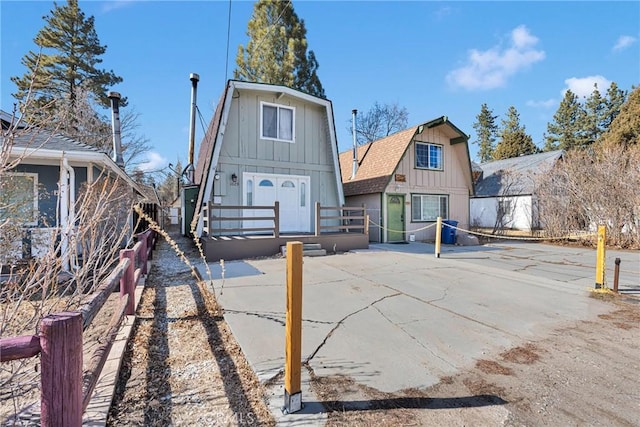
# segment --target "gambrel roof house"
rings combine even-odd
[[[370,231],[370,241],[392,242],[410,240],[434,240],[435,228],[431,224],[439,217],[458,221],[461,228],[469,225],[469,196],[473,194],[473,179],[468,147],[468,136],[452,123],[445,115],[433,120],[417,125],[376,141],[357,147],[357,172],[353,177],[353,150],[340,153],[343,186],[347,203],[353,206],[362,204],[366,205],[372,224]]]
[[[284,86],[229,80],[205,136],[200,145],[195,172],[195,184],[198,188],[194,203],[194,211],[197,218],[196,234],[206,247],[221,244],[222,236],[235,235],[234,239],[228,238],[224,256],[228,259],[259,254],[259,245],[268,243],[266,239],[247,241],[246,236],[258,234],[273,234],[276,238],[285,233],[299,236],[312,235],[318,231],[316,204],[328,207],[342,207],[344,202],[332,105],[329,101]],[[212,260],[223,255],[207,251],[207,258]],[[255,248],[256,252],[252,254],[243,250]],[[271,247],[264,246],[264,251],[272,251]]]
[[[52,239],[57,234],[61,241],[63,264],[69,269],[69,260],[65,258],[64,248],[70,243],[66,242],[70,233],[58,233],[62,229],[72,229],[76,221],[76,202],[80,197],[81,190],[84,183],[90,183],[102,176],[117,177],[127,184],[135,198],[142,199],[143,191],[106,153],[70,138],[25,124],[17,128],[14,135],[8,134],[12,119],[8,113],[2,113],[2,131],[0,145],[8,150],[8,164],[16,163],[9,171],[3,173],[1,178],[12,185],[29,192],[28,196],[17,194],[5,194],[8,199],[3,204],[12,204],[12,197],[20,197],[24,219],[23,225],[31,240],[27,253],[18,254],[24,257],[36,257],[48,248]],[[0,216],[16,214],[0,210]],[[122,218],[132,224],[132,217],[129,212],[129,218]]]
[[[536,190],[536,180],[539,175],[548,172],[564,154],[563,150],[552,151],[487,162],[480,165],[482,172],[476,183],[476,193],[470,202],[471,221],[473,226],[488,228],[509,228],[521,230],[530,230],[539,228],[538,205]]]

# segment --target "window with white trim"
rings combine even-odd
[[[440,145],[421,142],[415,142],[415,146],[416,168],[420,169],[443,170],[443,147]]]
[[[266,139],[289,142],[294,142],[295,116],[295,108],[274,104],[270,104],[261,102],[261,138]]]
[[[247,183],[246,188],[246,192],[247,206],[252,206],[253,204],[253,180],[248,180]]]
[[[438,217],[444,218],[448,218],[448,195],[435,195],[413,194],[412,197],[412,222],[425,222],[436,221]]]
[[[11,172],[0,175],[0,221],[7,219],[21,219],[23,225],[37,225],[38,205],[38,175],[34,173]]]

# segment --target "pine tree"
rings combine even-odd
[[[616,83],[612,81],[607,91],[607,95],[605,101],[605,106],[603,114],[602,125],[605,131],[610,127],[612,123],[620,112],[622,106],[625,102],[627,98],[627,92],[619,89]]]
[[[500,140],[495,149],[493,155],[493,159],[496,160],[517,157],[523,155],[538,153],[538,149],[534,143],[530,135],[525,132],[525,126],[520,124],[519,114],[515,107],[511,106],[508,110],[506,119],[502,119],[502,125],[499,134]]]
[[[571,90],[567,90],[553,118],[553,122],[547,123],[547,132],[545,135],[545,151],[551,151],[557,149],[562,149],[567,150],[578,146],[581,140],[580,129],[582,121],[583,110],[577,96]]]
[[[267,0],[259,0],[254,5],[253,13],[248,25],[247,34],[249,38],[246,48],[240,44],[236,59],[237,67],[234,73],[234,78],[246,81],[276,84],[293,88],[320,97],[325,98],[324,90],[317,74],[318,63],[313,51],[307,52],[306,28],[303,20],[299,19],[294,10],[291,1]]]
[[[603,135],[603,140],[605,144],[614,144],[628,146],[640,144],[640,87],[636,87],[631,92],[608,129]]]
[[[601,94],[596,83],[593,91],[586,99],[584,105],[584,113],[582,116],[581,125],[582,137],[580,143],[581,148],[587,147],[596,142],[604,130],[602,126],[606,104],[604,99]]]
[[[91,94],[99,104],[105,107],[109,106],[107,92],[110,87],[121,82],[122,78],[117,76],[111,71],[107,71],[96,68],[102,61],[101,56],[106,52],[106,46],[101,45],[95,29],[93,16],[87,18],[79,8],[77,0],[69,0],[66,5],[61,6],[54,2],[54,8],[44,19],[45,25],[37,34],[34,41],[39,48],[39,53],[29,51],[22,60],[28,71],[21,77],[10,78],[18,86],[14,98],[23,101],[30,90],[37,107],[64,100],[72,111],[75,107],[77,93],[80,87]],[[126,101],[121,99],[121,105],[125,105]]]
[[[494,146],[498,129],[495,120],[498,116],[493,116],[493,111],[489,109],[486,103],[483,103],[480,112],[476,117],[477,121],[473,125],[473,127],[476,131],[478,138],[474,143],[479,145],[478,157],[481,163],[487,162],[493,158]]]

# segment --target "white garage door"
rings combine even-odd
[[[310,176],[287,175],[248,173],[243,173],[243,204],[249,206],[270,206],[279,201],[280,217],[280,232],[311,232],[311,215],[309,189],[310,181]],[[273,225],[273,221],[257,220],[244,222],[246,228],[269,227]],[[247,215],[256,217],[265,216],[272,216],[274,211],[262,210],[247,211]]]

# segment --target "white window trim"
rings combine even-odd
[[[38,226],[38,216],[39,212],[38,201],[38,174],[29,172],[7,172],[6,175],[11,176],[18,176],[33,177],[33,182],[34,186],[33,191],[33,213],[34,217],[29,221],[25,221],[22,225],[33,226]]]
[[[444,171],[444,146],[442,145],[429,142],[419,141],[415,141],[414,153],[415,157],[415,168],[422,170],[427,170]],[[418,144],[425,145],[427,146],[427,152],[430,156],[429,146],[439,147],[441,151],[441,157],[440,168],[433,168],[428,166],[424,167],[418,166],[418,162],[417,149]],[[427,165],[430,163],[428,158],[427,160]]]
[[[277,104],[261,101],[260,104],[260,138],[264,140],[268,140],[291,143],[295,143],[295,136],[296,132],[295,121],[295,107]],[[279,127],[280,109],[287,109],[292,111],[292,139],[290,140],[265,136],[263,134],[264,127],[263,126],[263,120],[264,106],[274,107],[278,109],[277,116],[278,124],[277,122],[276,129],[279,134]]]
[[[411,222],[436,222],[437,218],[432,220],[430,219],[417,219],[413,217],[413,198],[417,196],[421,198],[421,205],[423,202],[423,197],[438,197],[438,204],[440,207],[440,198],[445,198],[447,206],[447,217],[451,213],[449,212],[450,208],[450,198],[448,194],[432,194],[412,193],[411,196]],[[419,210],[422,212],[422,209]],[[442,215],[442,212],[439,213]]]

